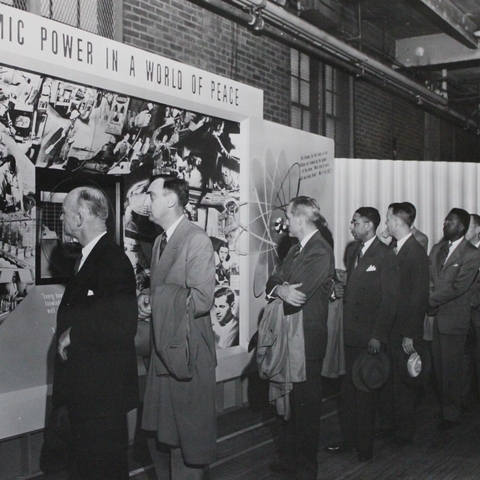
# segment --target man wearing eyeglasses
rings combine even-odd
[[[357,448],[359,460],[363,462],[373,459],[374,406],[376,393],[357,390],[352,381],[352,370],[356,357],[367,349],[371,355],[376,355],[386,343],[393,323],[399,290],[399,274],[396,258],[393,250],[379,240],[375,233],[380,223],[380,215],[377,209],[370,207],[361,207],[355,212],[349,230],[356,241],[347,248],[346,258],[348,278],[344,293],[337,287],[335,293],[337,298],[344,296],[343,313],[346,372],[342,384],[340,418],[343,441],[340,445],[326,447],[326,452],[334,454],[350,452]]]

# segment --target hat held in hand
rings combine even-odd
[[[371,354],[366,350],[357,356],[354,362],[352,370],[352,381],[357,389],[366,392],[372,392],[384,385],[387,380],[390,373],[390,362],[386,354],[383,352],[376,354]]]
[[[432,364],[430,355],[426,347],[421,343],[415,344],[415,352],[409,355],[404,352],[403,357],[404,361],[400,363],[399,370],[400,377],[404,383],[412,387],[424,385],[428,379],[432,368]]]

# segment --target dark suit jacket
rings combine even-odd
[[[427,253],[428,251],[428,244],[429,240],[427,235],[420,231],[414,226],[412,228],[412,233],[415,238],[425,250]]]
[[[358,241],[348,247],[346,256],[347,264],[347,284],[345,289],[343,310],[344,336],[345,345],[355,347],[367,347],[370,339],[374,338],[384,343],[387,342],[394,319],[399,293],[399,272],[394,251],[376,237],[355,268],[357,252],[361,245]]]
[[[480,328],[480,272],[478,272],[473,283],[471,287],[471,306],[472,304],[471,313],[471,318],[473,327]]]
[[[124,413],[136,407],[139,397],[138,386],[137,363],[134,342],[138,319],[135,278],[133,268],[123,249],[104,235],[98,242],[88,256],[78,274],[72,277],[65,290],[57,315],[57,338],[70,327],[71,345],[67,348],[68,360],[63,362],[56,356],[53,390],[53,402],[58,405],[66,402],[70,409],[80,416],[99,417]]]
[[[390,336],[390,340],[398,341],[402,341],[403,337],[411,338],[418,341],[422,340],[425,314],[428,307],[429,291],[429,263],[427,254],[423,246],[412,235],[404,244],[397,254],[397,259],[400,277],[399,300],[394,322]]]
[[[435,318],[441,334],[464,334],[468,333],[471,308],[471,287],[480,267],[480,251],[463,238],[460,243],[442,268],[441,267],[447,245],[447,242],[442,241],[433,247],[429,257],[430,263],[430,279],[433,286],[433,290],[430,295],[429,303],[433,307],[440,307]]]
[[[303,292],[307,298],[305,304],[301,307],[295,307],[284,302],[284,311],[287,316],[302,309],[305,339],[305,351],[306,359],[311,360],[323,359],[325,355],[327,339],[327,326],[329,297],[331,292],[332,282],[334,271],[334,259],[332,249],[319,232],[317,231],[309,240],[303,249],[295,256],[297,245],[293,246],[276,272],[267,280],[266,292],[270,293],[276,285],[280,285],[286,282],[290,284],[303,283],[299,290]]]
[[[183,457],[186,463],[197,464],[209,464],[215,459],[216,434],[215,387],[215,374],[216,360],[215,343],[210,313],[214,299],[215,277],[215,261],[212,243],[205,231],[183,217],[168,242],[159,260],[159,251],[160,237],[156,240],[152,253],[150,298],[152,309],[152,324],[155,347],[152,351],[147,378],[142,425],[144,429],[157,431],[157,437],[161,442],[171,445],[181,446]],[[191,292],[190,306],[193,310],[194,320],[190,327],[190,335],[194,337],[196,348],[190,355],[194,357],[195,367],[191,380],[180,381],[166,374],[167,370],[156,350],[161,347],[157,332],[161,320],[160,313],[165,307],[166,293],[172,285],[179,286],[181,290]]]

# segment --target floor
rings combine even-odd
[[[471,401],[458,426],[446,432],[437,432],[436,427],[438,420],[434,417],[439,408],[432,389],[424,397],[417,413],[417,434],[413,445],[398,449],[391,448],[387,439],[376,439],[374,461],[360,464],[355,453],[333,456],[324,452],[323,447],[340,439],[335,395],[326,396],[323,408],[321,445],[318,456],[319,464],[318,480],[391,480],[395,479],[416,480],[467,480],[480,479],[480,408],[476,398]],[[289,477],[272,473],[267,466],[275,457],[275,423],[273,409],[265,406],[264,397],[260,394],[248,407],[218,416],[217,461],[210,466],[208,478],[212,480],[246,480],[289,479]],[[131,478],[135,480],[157,480],[144,440],[140,439],[136,446],[130,451]],[[67,480],[66,474],[54,475],[42,475],[34,478],[41,480]],[[331,393],[335,391],[334,384]]]

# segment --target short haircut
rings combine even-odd
[[[216,290],[215,289],[214,296],[216,298],[220,298],[224,296],[226,296],[227,303],[228,303],[231,307],[235,300],[235,294],[231,288],[227,287],[221,287]]]
[[[291,212],[293,216],[303,216],[307,221],[307,222],[316,227],[317,227],[320,221],[325,219],[320,215],[320,207],[317,201],[313,198],[305,196],[300,196],[290,200]]]
[[[412,226],[416,218],[417,213],[416,208],[412,203],[408,202],[403,202],[403,204],[408,205],[411,209],[413,213]]]
[[[393,214],[401,219],[407,226],[411,227],[414,221],[416,213],[412,209],[413,205],[408,202],[404,202],[400,203],[393,203],[389,205],[389,209],[391,209]]]
[[[480,215],[476,214],[471,214],[471,221],[476,227],[480,227]]]
[[[150,178],[150,184],[156,180],[162,178],[164,179],[163,189],[164,189],[174,193],[176,195],[180,205],[183,209],[189,202],[189,186],[188,182],[182,179],[175,176],[167,175],[157,175]]]
[[[380,224],[381,218],[379,211],[376,208],[372,207],[359,207],[361,208],[357,209],[355,213],[365,218],[373,224],[375,229],[376,230]]]
[[[465,233],[468,229],[470,224],[470,215],[466,210],[459,208],[452,208],[449,214],[453,214],[457,216],[459,218],[460,222],[464,227]]]
[[[85,187],[80,187],[77,196],[77,203],[78,207],[87,210],[91,215],[104,221],[107,220],[109,212],[109,201],[105,193],[98,188],[87,186]]]

